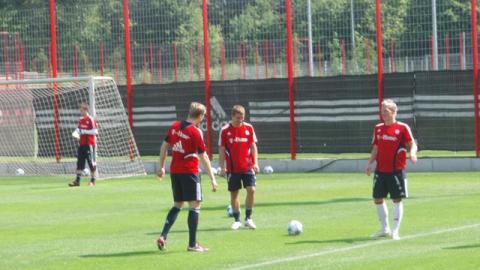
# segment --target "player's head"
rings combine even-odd
[[[232,109],[231,114],[232,123],[235,125],[239,125],[244,121],[245,115],[245,109],[243,106],[239,105],[234,105]]]
[[[197,124],[203,121],[203,119],[206,113],[206,108],[203,104],[196,102],[192,102],[190,105],[189,113],[188,116],[189,120],[193,121],[196,125]]]
[[[80,106],[80,111],[82,116],[84,116],[88,115],[89,111],[89,105],[86,103],[81,103]]]
[[[391,122],[395,121],[396,116],[397,112],[397,106],[395,102],[393,100],[389,99],[385,99],[382,103],[381,112],[382,118],[383,118],[385,122]]]

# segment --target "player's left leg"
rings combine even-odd
[[[88,154],[87,161],[90,171],[91,177],[90,181],[89,186],[95,186],[97,176],[96,159],[96,148],[94,145],[90,145]]]
[[[390,193],[394,204],[393,211],[392,239],[396,240],[400,239],[399,233],[400,225],[402,221],[404,212],[404,208],[402,199],[408,197],[407,182],[405,171],[401,171],[395,173],[392,180]]]
[[[253,173],[245,173],[247,174],[243,174],[243,185],[245,186],[247,193],[245,202],[245,206],[246,210],[245,225],[246,226],[252,229],[256,229],[256,226],[251,217],[253,209],[255,199],[256,185],[256,181],[255,174]]]

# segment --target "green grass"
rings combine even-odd
[[[369,158],[370,154],[368,153],[298,153],[296,156],[297,159],[313,159],[324,158],[347,159],[364,159]],[[428,150],[418,151],[418,157],[422,158],[443,157],[475,157],[475,151],[460,151]],[[270,160],[275,159],[290,159],[290,153],[275,153],[277,154],[260,153],[259,155],[260,159]],[[158,161],[158,156],[142,156],[142,160],[151,161]],[[214,160],[218,160],[218,156],[216,153],[214,156]]]
[[[201,211],[198,240],[212,250],[205,254],[194,254],[186,252],[188,233],[186,222],[187,210],[182,211],[169,236],[167,252],[161,252],[156,249],[155,243],[172,200],[169,179],[161,183],[152,176],[99,182],[97,187],[66,188],[69,179],[38,177],[0,178],[0,269],[63,269],[176,269],[392,269],[477,269],[480,264],[480,173],[409,173],[409,189],[411,197],[405,203],[405,215],[401,230],[402,240],[371,240],[368,236],[378,228],[376,213],[370,198],[371,178],[361,174],[313,173],[258,175],[257,203],[253,215],[258,227],[256,231],[245,230],[229,231],[232,219],[225,217],[228,201],[225,180],[220,180],[220,191],[211,193],[207,180],[203,183],[205,200]],[[297,219],[304,223],[305,233],[294,237],[286,235],[286,227],[289,219]]]

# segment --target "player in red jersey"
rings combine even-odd
[[[218,185],[212,172],[210,161],[206,149],[201,130],[196,127],[204,118],[206,111],[205,106],[199,103],[191,103],[188,117],[186,121],[175,121],[167,132],[165,139],[160,148],[160,156],[159,165],[156,173],[162,180],[165,174],[165,167],[167,152],[170,147],[172,150],[172,159],[170,168],[171,184],[173,193],[174,205],[169,211],[162,231],[157,243],[158,248],[161,250],[165,249],[166,241],[168,233],[183,206],[186,200],[190,208],[188,217],[189,239],[188,251],[201,252],[208,251],[208,248],[199,245],[196,240],[196,234],[199,220],[200,204],[202,200],[201,181],[199,171],[199,159],[201,160],[211,180],[212,189],[215,193]]]
[[[96,176],[97,175],[96,168],[96,137],[98,134],[98,125],[96,121],[89,113],[89,105],[85,103],[81,103],[80,108],[81,117],[76,130],[71,135],[79,140],[79,144],[77,156],[77,160],[76,177],[74,181],[68,184],[71,187],[75,187],[80,186],[80,181],[82,173],[85,168],[85,164],[87,161],[90,171],[91,177],[89,185],[91,186],[95,186]]]
[[[219,162],[221,170],[220,173],[223,176],[227,175],[228,187],[231,197],[231,204],[233,212],[233,216],[235,220],[231,227],[233,230],[237,230],[241,225],[240,218],[240,210],[239,191],[242,186],[247,189],[247,194],[245,204],[246,211],[245,226],[256,230],[256,226],[251,218],[252,210],[254,204],[256,180],[255,173],[259,173],[258,159],[257,140],[253,126],[244,122],[245,114],[245,108],[239,105],[235,105],[232,110],[231,115],[231,122],[223,127],[219,136]]]
[[[402,198],[407,198],[408,196],[406,172],[407,148],[409,148],[411,163],[417,162],[417,147],[410,129],[408,125],[402,122],[396,121],[397,110],[397,106],[391,99],[385,99],[382,103],[381,111],[383,122],[376,125],[374,131],[371,155],[365,170],[367,175],[370,175],[373,162],[376,161],[376,165],[374,177],[373,196],[379,218],[381,225],[381,229],[373,235],[374,238],[390,236],[395,240],[400,240],[399,231],[400,225],[403,215],[403,207]],[[394,204],[393,213],[393,224],[391,231],[388,222],[388,210],[384,200],[389,192]]]

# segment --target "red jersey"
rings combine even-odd
[[[97,123],[93,117],[89,115],[80,118],[78,125],[78,129],[83,130],[93,130],[98,128],[98,124]],[[80,136],[79,144],[82,145],[96,145],[96,135],[82,134]]]
[[[384,173],[389,173],[405,169],[406,167],[407,152],[406,145],[413,141],[413,136],[409,127],[407,124],[398,121],[390,125],[386,125],[383,123],[377,124],[374,129],[373,144],[377,146],[378,150],[376,158],[377,165],[376,166],[376,171]]]
[[[227,164],[227,171],[233,173],[241,173],[251,171],[253,168],[253,157],[249,147],[257,141],[253,126],[247,123],[243,122],[241,126],[235,128],[231,123],[224,126],[221,131],[219,137],[219,146],[225,147],[225,156]]]
[[[165,140],[168,143],[172,146],[172,160],[170,168],[170,173],[176,173],[199,174],[199,159],[198,154],[202,154],[207,150],[203,139],[203,135],[201,130],[191,123],[186,121],[175,121],[168,131]]]

